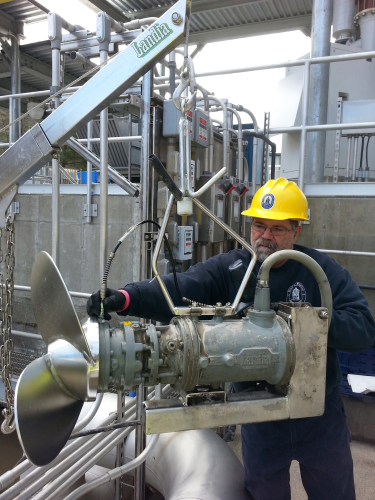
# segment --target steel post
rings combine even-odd
[[[59,159],[55,154],[52,160],[52,257],[57,267],[59,267],[60,233],[60,180]],[[52,88],[60,87],[60,50],[56,48],[52,48]],[[55,98],[53,100],[55,109],[60,105],[60,98]]]
[[[135,469],[134,474],[134,500],[145,500],[145,462]],[[136,426],[135,445],[135,457],[138,457],[142,453],[146,446],[146,436],[143,425]],[[147,400],[147,389],[142,382],[137,389],[137,398],[136,407],[137,411],[136,416],[138,420],[142,419],[143,406],[143,402]]]
[[[358,144],[359,136],[355,136],[354,139],[354,148],[353,159],[352,170],[351,181],[355,183],[356,175],[357,155],[358,148]]]
[[[107,259],[108,219],[108,108],[106,108],[100,112],[100,281],[104,274]],[[100,50],[100,63],[102,63],[108,59],[108,50]]]
[[[86,200],[87,206],[87,211],[86,222],[89,223],[91,222],[91,213],[92,191],[92,163],[89,161],[87,161],[87,196]],[[90,120],[87,125],[87,149],[92,152],[92,146],[91,141],[93,130],[93,120]],[[81,179],[81,185],[82,183],[82,177]]]
[[[309,88],[310,66],[310,62],[306,60],[304,68],[304,84],[303,93],[302,116],[302,128],[300,142],[300,148],[299,171],[298,184],[302,192],[304,188],[305,168],[306,152],[307,132],[306,128],[308,115],[307,116],[308,110]]]
[[[311,68],[310,77],[310,96],[308,109],[309,125],[325,124],[327,121],[329,78],[330,64],[316,64]],[[311,52],[311,58],[330,55],[330,42],[333,6],[333,0],[314,0],[313,4],[312,15]],[[324,132],[315,132],[308,135],[307,141],[306,178],[299,181],[303,183],[304,181],[309,184],[323,182],[325,153],[326,135]]]
[[[142,127],[141,158],[140,178],[141,186],[141,216],[142,220],[149,219],[151,214],[152,200],[152,186],[150,180],[150,174],[148,162],[150,151],[150,113],[151,97],[152,75],[152,71],[148,71],[143,78],[142,89],[141,112]],[[151,278],[150,273],[151,271],[149,255],[152,255],[147,250],[150,243],[145,241],[145,235],[150,229],[148,224],[144,224],[142,227],[141,260],[141,279]]]
[[[17,37],[13,36],[11,38],[11,56],[12,60],[11,69],[11,94],[19,94],[21,91],[20,61],[19,45],[19,41]],[[13,121],[20,117],[21,113],[21,102],[19,98],[13,98],[12,101],[12,121]],[[12,142],[16,142],[21,135],[21,120],[15,124],[11,126],[12,132]]]
[[[349,182],[350,170],[351,151],[352,138],[350,135],[348,138],[347,155],[346,174],[345,178],[345,182]]]

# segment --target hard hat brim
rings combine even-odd
[[[296,214],[292,217],[285,217],[285,213],[281,213],[273,211],[268,214],[263,211],[265,210],[258,210],[255,208],[250,208],[242,212],[241,215],[255,217],[264,219],[277,220],[289,220],[310,221],[307,213]]]

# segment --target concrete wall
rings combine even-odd
[[[346,250],[369,252],[375,252],[375,198],[357,197],[331,197],[327,198],[319,197],[308,197],[310,212],[311,223],[304,226],[298,239],[298,243],[317,249]],[[367,257],[330,254],[333,258],[349,271],[357,284],[370,285],[375,286],[375,257]],[[362,290],[368,301],[373,315],[375,316],[375,290]]]
[[[93,196],[93,203],[98,204],[98,217],[92,218],[92,223],[86,223],[83,213],[83,206],[86,200],[83,194],[61,194],[61,223],[60,232],[61,244],[59,269],[69,290],[90,293],[99,290],[101,279],[99,271],[99,196]],[[18,194],[15,200],[20,202],[20,213],[16,215],[15,226],[15,266],[14,281],[16,285],[30,286],[31,269],[35,255],[42,250],[51,254],[52,237],[51,232],[51,194]],[[114,289],[139,279],[140,257],[140,231],[135,231],[119,249],[113,262],[109,277],[108,286]],[[108,252],[113,249],[117,241],[132,224],[140,220],[140,201],[129,196],[114,195],[109,197]],[[29,292],[14,291],[14,329],[24,331],[37,331],[32,312]],[[85,316],[85,299],[73,299],[80,317]],[[2,245],[5,252],[4,237]]]

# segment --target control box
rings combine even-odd
[[[193,245],[193,226],[179,226],[177,232],[177,244],[173,248],[173,255],[176,261],[181,261],[188,260],[192,259]]]
[[[172,137],[176,138],[179,137],[179,122],[181,117],[181,113],[174,105],[173,100],[165,100],[163,103],[163,136],[169,138],[167,137]],[[194,110],[187,111],[187,119],[189,123],[190,135],[191,139],[193,136],[195,121],[195,114]]]

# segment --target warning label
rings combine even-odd
[[[205,141],[207,141],[207,121],[201,117],[199,117],[199,126],[198,130],[199,138]]]
[[[190,134],[193,134],[193,113],[192,111],[188,111],[187,114],[187,119],[189,123],[189,128]]]

